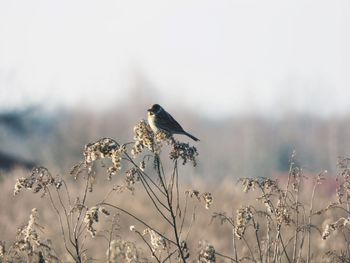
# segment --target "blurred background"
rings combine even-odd
[[[325,169],[335,175],[338,156],[350,156],[350,74],[350,30],[350,1],[301,0],[285,1],[234,0],[222,1],[93,1],[87,0],[37,1],[14,0],[0,2],[0,166],[2,175],[16,167],[29,168],[35,165],[43,165],[56,172],[66,172],[81,158],[84,145],[107,135],[123,143],[132,140],[134,125],[146,117],[146,109],[155,102],[163,105],[183,126],[186,130],[202,140],[197,145],[200,153],[199,166],[192,172],[208,180],[219,180],[225,177],[237,178],[244,176],[270,176],[287,173],[289,157],[294,149],[305,170],[313,173]],[[188,137],[176,136],[181,140],[188,141]]]

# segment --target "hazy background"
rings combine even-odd
[[[313,172],[326,169],[335,174],[337,155],[350,156],[350,87],[350,33],[350,1],[297,0],[289,1],[232,0],[226,1],[95,1],[84,0],[39,1],[12,0],[0,2],[0,165],[5,172],[17,164],[29,167],[34,164],[43,164],[56,171],[66,171],[79,159],[84,145],[101,137],[110,136],[122,142],[132,140],[132,127],[142,118],[146,118],[146,109],[155,102],[161,103],[190,132],[199,138],[200,164],[192,173],[213,179],[229,176],[233,177],[281,174],[287,172],[289,156],[294,148],[306,170]]]

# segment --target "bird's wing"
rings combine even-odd
[[[164,111],[160,113],[158,118],[157,119],[157,124],[159,128],[168,132],[173,133],[181,133],[184,131],[180,124],[168,113]]]

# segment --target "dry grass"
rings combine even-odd
[[[350,262],[349,220],[350,178],[349,160],[344,158],[339,160],[339,173],[337,177],[328,176],[325,171],[315,175],[306,175],[303,170],[294,163],[294,155],[290,161],[290,170],[288,176],[276,178],[244,178],[239,181],[231,178],[216,184],[203,181],[200,177],[188,174],[188,165],[196,165],[197,151],[189,145],[177,142],[166,134],[153,135],[145,123],[140,122],[135,129],[135,142],[129,145],[121,145],[107,137],[85,147],[84,160],[66,175],[53,175],[43,167],[32,172],[14,171],[11,175],[3,177],[1,183],[0,202],[0,239],[4,241],[0,247],[0,262],[159,262]]]

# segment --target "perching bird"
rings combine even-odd
[[[199,141],[199,139],[190,134],[186,132],[176,120],[158,104],[154,104],[149,110],[148,108],[148,122],[150,126],[154,133],[155,133],[159,131],[163,131],[170,134],[170,135],[177,134],[182,134],[186,135],[195,141]]]

